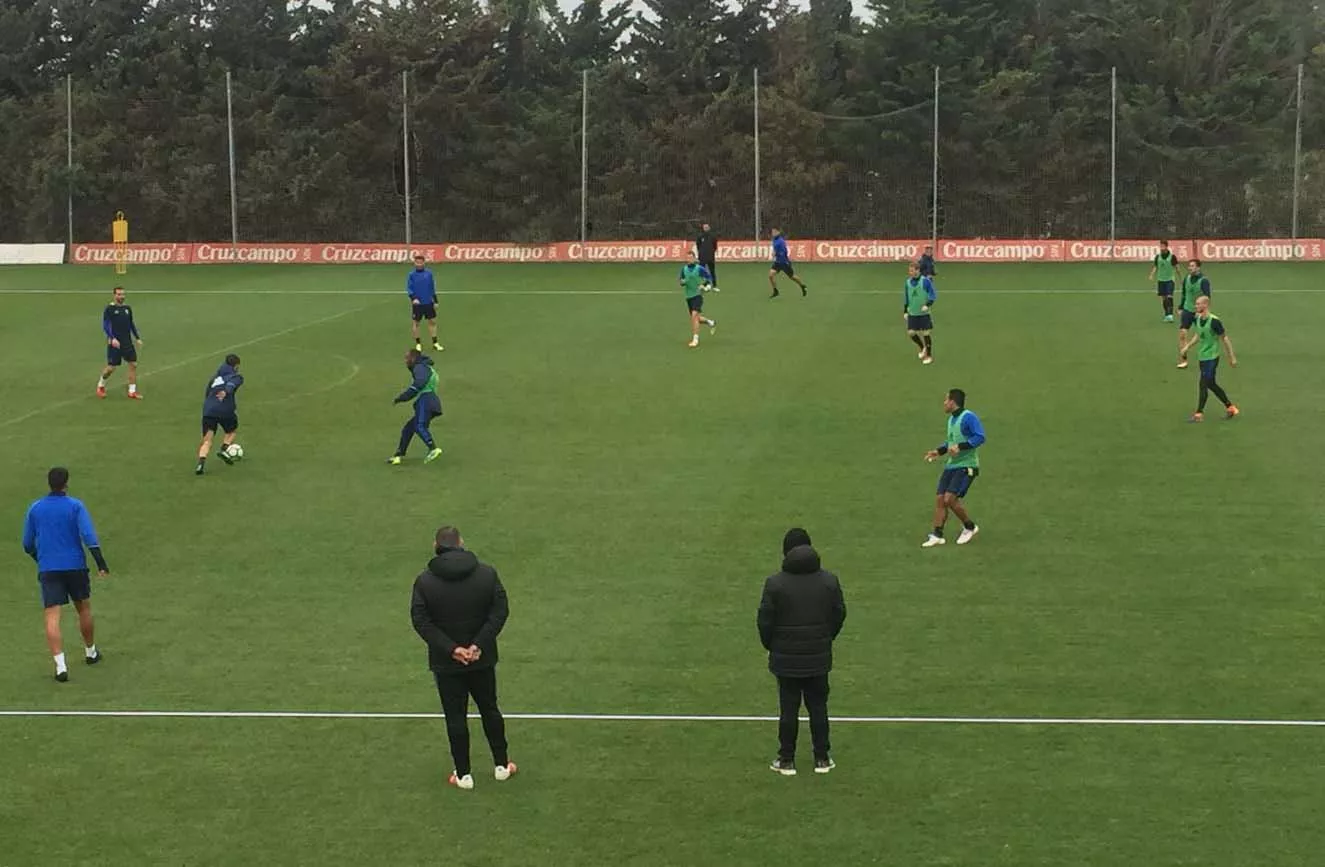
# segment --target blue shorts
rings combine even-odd
[[[1157,283],[1157,295],[1164,297],[1170,297],[1174,295],[1175,287],[1175,281],[1161,281]]]
[[[941,475],[938,484],[936,493],[940,496],[947,493],[953,494],[959,499],[965,496],[979,473],[979,469],[974,467],[946,468]]]
[[[117,367],[121,365],[123,360],[134,364],[137,360],[136,349],[132,341],[121,341],[121,346],[117,348],[107,345],[107,366]]]
[[[690,297],[686,297],[687,308],[692,312],[702,312],[703,304],[703,296],[701,295]]]
[[[906,327],[908,332],[924,332],[931,331],[933,327],[932,318],[931,314],[912,315],[908,314]]]
[[[238,424],[237,416],[224,417],[204,416],[201,423],[202,431],[204,435],[208,433],[214,433],[219,428],[227,434],[233,433],[237,430]]]
[[[1201,379],[1213,381],[1216,377],[1219,358],[1207,360],[1200,360],[1199,365],[1200,375]]]
[[[783,263],[777,262],[773,262],[771,265],[771,271],[775,272],[782,273],[789,277],[794,277],[794,268],[790,262]]]
[[[63,605],[71,601],[82,601],[89,598],[91,585],[89,569],[41,572],[38,577],[40,586],[43,607],[49,607]]]
[[[436,311],[434,303],[420,303],[418,304],[412,304],[412,319],[416,322],[423,320],[436,320]]]
[[[1180,313],[1180,329],[1190,329],[1194,324],[1196,315],[1193,311],[1182,310]]]

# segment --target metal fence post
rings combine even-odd
[[[404,70],[402,74],[402,144],[404,207],[404,238],[406,246],[410,246],[412,242],[412,203],[409,116],[408,70]]]
[[[580,242],[587,242],[588,166],[587,123],[588,101],[588,67],[582,71],[581,152],[581,164],[580,181],[581,185],[580,208]]]
[[[232,87],[232,73],[228,69],[225,74],[227,113],[227,127],[229,170],[230,215],[231,223],[232,245],[237,245],[239,240],[238,223],[235,138],[234,133]]]
[[[66,173],[67,213],[67,241],[69,245],[69,255],[72,256],[72,249],[74,242],[73,215],[73,135],[72,112],[72,74],[66,74]]]
[[[940,67],[935,66],[934,71],[933,111],[932,130],[932,177],[931,200],[931,244],[937,246],[938,231],[939,193],[939,109],[940,87]]]
[[[759,93],[759,75],[757,67],[753,72],[753,135],[754,179],[754,237],[757,242],[762,237],[761,214],[761,177],[760,144]]]
[[[1291,240],[1295,243],[1298,237],[1299,229],[1299,218],[1301,162],[1302,124],[1304,65],[1299,63],[1297,71],[1296,115],[1293,166],[1292,209],[1291,224]]]
[[[1110,256],[1115,252],[1116,238],[1116,207],[1117,131],[1117,86],[1116,65],[1111,70],[1111,133],[1110,156],[1110,211],[1109,224]]]

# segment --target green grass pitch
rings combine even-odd
[[[386,467],[402,420],[408,326],[402,268],[361,267],[139,268],[123,279],[143,333],[141,403],[124,400],[122,371],[103,402],[93,397],[109,269],[0,269],[5,417],[0,418],[0,524],[12,535],[0,591],[0,709],[436,711],[436,698],[408,618],[408,591],[439,523],[458,523],[472,548],[500,569],[513,603],[500,672],[506,711],[706,715],[775,713],[775,694],[754,629],[755,604],[786,527],[802,523],[845,585],[849,612],[832,684],[834,716],[1325,719],[1320,391],[1325,268],[1309,265],[1211,265],[1207,270],[1242,365],[1220,377],[1245,414],[1235,422],[1183,423],[1195,404],[1196,372],[1174,370],[1175,327],[1163,324],[1143,265],[942,266],[933,366],[921,367],[900,328],[901,266],[806,266],[811,294],[768,300],[762,266],[722,266],[724,292],[706,301],[719,331],[690,352],[686,312],[670,266],[442,266],[441,461]],[[481,774],[473,794],[445,787],[449,763],[441,720],[188,719],[0,717],[0,861],[4,864],[762,865],[783,863],[1002,865],[1310,864],[1321,856],[1325,728],[837,724],[834,774],[783,779],[765,770],[776,744],[772,722],[511,721],[508,732],[522,774],[502,786]],[[106,664],[51,681],[34,576],[17,543],[23,512],[53,463],[71,467],[73,492],[90,505],[114,573],[93,595]],[[972,546],[922,551],[937,470],[920,459],[942,437],[944,390],[965,387],[990,436],[969,505],[984,531]],[[203,385],[227,349],[243,356],[242,464],[191,475]],[[488,758],[475,723],[475,769]]]

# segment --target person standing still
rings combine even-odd
[[[410,614],[415,630],[428,646],[428,659],[442,705],[454,768],[447,783],[465,791],[474,789],[470,763],[470,743],[467,718],[469,698],[473,696],[494,759],[494,779],[504,782],[517,772],[517,766],[509,759],[504,720],[497,703],[496,667],[498,660],[497,638],[509,615],[507,596],[496,570],[467,550],[457,528],[445,525],[436,532],[433,558],[414,581]]]
[[[91,518],[81,501],[67,494],[69,471],[57,466],[48,471],[49,494],[33,503],[26,514],[22,541],[23,549],[37,564],[44,614],[47,643],[55,665],[55,681],[68,681],[68,671],[62,644],[61,617],[63,606],[72,601],[78,614],[80,631],[84,641],[86,662],[90,665],[98,663],[103,659],[94,642],[94,621],[90,604],[91,584],[83,547],[87,547],[96,562],[98,575],[104,577],[109,573]]]
[[[781,571],[766,579],[757,615],[759,637],[768,654],[768,669],[777,679],[779,694],[779,752],[769,768],[785,776],[796,775],[795,755],[801,703],[805,704],[810,721],[815,773],[827,774],[835,767],[830,751],[828,706],[829,674],[832,668],[832,644],[842,629],[846,616],[844,596],[837,575],[822,569],[819,555],[811,545],[810,535],[802,528],[791,528],[784,537],[782,550],[784,555]]]
[[[695,251],[699,265],[706,269],[710,276],[710,289],[715,292],[719,292],[716,264],[716,257],[719,241],[718,237],[712,231],[709,223],[703,223],[695,242]]]

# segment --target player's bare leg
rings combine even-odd
[[[106,365],[102,371],[98,382],[97,391],[97,396],[103,398],[106,396],[106,387],[108,380],[113,373],[115,369],[112,365]]]
[[[434,350],[443,352],[444,348],[440,343],[438,337],[438,327],[435,319],[428,319],[428,327]]]
[[[776,271],[770,270],[768,277],[771,289],[771,293],[770,297],[776,297],[780,294],[776,282]]]
[[[127,379],[128,377],[128,397],[136,399],[141,398],[137,391],[137,362],[127,362],[128,366]]]
[[[956,494],[949,493],[945,495],[948,509],[962,522],[963,529],[957,540],[957,545],[964,545],[970,542],[979,531],[979,527],[972,521],[960,499]]]
[[[94,620],[89,599],[73,601],[78,616],[79,628],[85,647],[90,648],[95,647],[94,634]]]
[[[907,331],[907,334],[910,339],[918,348],[920,350],[917,357],[923,360],[925,356],[925,351],[924,342],[919,332],[913,331]]]
[[[932,529],[922,546],[926,548],[935,547],[945,544],[945,540],[943,536],[943,528],[947,520],[948,512],[945,496],[941,494],[936,497]]]
[[[198,450],[198,462],[195,470],[195,474],[200,476],[204,474],[205,468],[205,463],[210,453],[212,444],[214,437],[214,431],[209,431],[204,434]]]
[[[411,324],[411,331],[416,350],[421,351],[420,334],[419,324],[417,320],[413,320]]]
[[[44,608],[44,616],[45,634],[49,651],[53,657],[58,657],[62,652],[61,619],[62,606],[53,605]]]
[[[807,296],[808,292],[808,288],[802,279],[797,276],[792,276],[791,279],[800,287],[803,296]]]
[[[1188,333],[1187,329],[1179,327],[1178,336],[1178,345],[1179,351],[1177,368],[1186,368],[1188,365],[1187,354],[1182,350],[1185,345]]]

